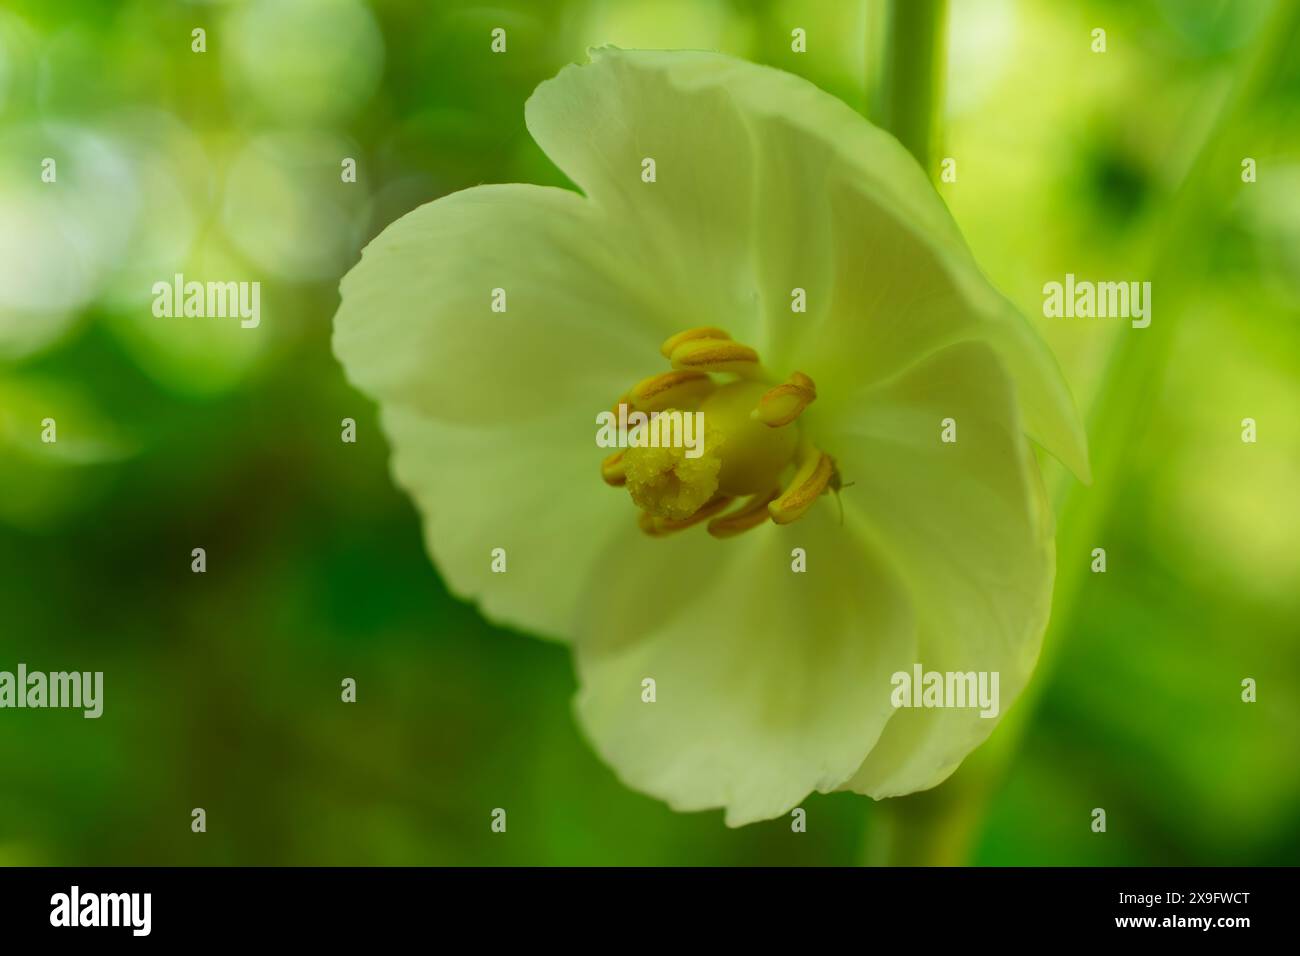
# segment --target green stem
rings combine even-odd
[[[900,141],[926,170],[930,173],[938,104],[941,96],[946,0],[889,0],[886,24],[886,41],[873,119]]]

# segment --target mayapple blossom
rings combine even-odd
[[[378,402],[397,480],[417,501],[430,554],[454,593],[477,602],[488,619],[570,643],[579,678],[575,715],[595,748],[626,784],[686,811],[723,807],[729,826],[783,815],[812,791],[849,790],[879,798],[930,788],[945,779],[997,724],[972,708],[895,708],[890,676],[920,663],[930,671],[999,673],[1003,711],[1029,680],[1048,616],[1054,572],[1053,524],[1031,439],[1087,479],[1086,441],[1051,353],[981,273],[924,172],[894,139],[803,79],[717,54],[602,49],[539,86],[525,106],[530,135],[582,192],[518,184],[477,186],[424,205],[386,228],[343,281],[334,345],[351,381]],[[594,415],[609,410],[704,412],[704,454],[668,447],[602,450],[592,442]],[[498,548],[509,558],[495,572],[488,555]]]

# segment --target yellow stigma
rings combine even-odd
[[[794,371],[784,383],[765,381],[757,353],[714,326],[686,330],[668,339],[660,349],[674,369],[645,379],[623,394],[614,407],[614,414],[627,422],[628,447],[609,455],[602,464],[602,477],[609,485],[624,486],[641,512],[638,525],[650,536],[663,536],[707,521],[709,534],[719,538],[734,536],[769,521],[784,525],[802,516],[826,490],[840,487],[832,459],[811,445],[797,419],[816,398],[816,387],[810,377]],[[734,511],[722,513],[740,498],[745,499]],[[730,381],[716,382],[719,376],[734,376]]]
[[[688,449],[681,447],[630,447],[623,453],[623,469],[626,486],[634,502],[649,515],[685,521],[713,498],[718,488],[722,463],[716,440],[710,444],[706,431],[704,452],[697,458],[686,457]]]

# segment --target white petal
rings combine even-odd
[[[912,621],[897,580],[827,508],[787,527],[764,526],[727,541],[709,540],[698,527],[669,539],[627,538],[616,543],[583,604],[588,613],[575,648],[581,687],[575,706],[581,723],[600,754],[627,784],[687,811],[724,807],[729,826],[782,815],[811,792],[838,788],[857,768],[890,717],[890,674],[909,666],[915,655]],[[791,571],[791,549],[806,549],[808,572]],[[642,681],[655,680],[657,701],[642,702]]]
[[[999,672],[998,717],[981,717],[979,709],[901,709],[848,787],[878,797],[908,793],[940,783],[989,734],[1026,683],[1036,661],[1049,611],[1054,573],[1052,523],[1034,456],[1022,434],[1012,383],[989,346],[965,342],[940,351],[865,397],[856,413],[834,423],[817,437],[836,455],[846,488],[842,499],[854,523],[876,537],[905,580],[916,617],[920,663],[926,671]],[[957,442],[941,442],[942,421],[955,420]]]
[[[606,237],[594,229],[588,204],[572,192],[525,185],[500,185],[465,190],[420,207],[389,227],[364,250],[362,260],[341,283],[342,301],[335,320],[334,349],[352,382],[376,400],[409,406],[442,421],[486,424],[517,423],[566,408],[590,422],[640,376],[673,325],[640,292],[625,263],[610,254]],[[504,290],[506,312],[491,311],[495,289]]]
[[[556,637],[570,637],[575,598],[608,534],[635,521],[626,494],[602,484],[599,465],[608,452],[595,445],[597,413],[608,410],[621,393],[652,369],[672,320],[655,307],[591,222],[589,204],[572,192],[528,186],[492,186],[459,192],[418,209],[391,226],[365,250],[362,261],[344,278],[333,346],[351,381],[381,404],[382,420],[394,450],[394,472],[421,508],[429,549],[450,587],[461,597],[479,600],[488,615],[517,627]],[[506,574],[490,571],[494,548],[506,549]],[[506,312],[492,312],[493,289],[505,290]]]

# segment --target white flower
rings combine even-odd
[[[890,676],[921,661],[928,671],[999,671],[1003,713],[1031,675],[1048,615],[1054,570],[1053,523],[1028,435],[1086,478],[1086,445],[1068,392],[1045,345],[982,276],[927,177],[894,140],[800,78],[714,54],[602,50],[539,87],[525,107],[529,132],[583,193],[525,185],[479,186],[423,206],[386,229],[343,282],[334,347],[352,382],[379,402],[397,479],[419,503],[430,553],[450,586],[493,620],[572,643],[581,684],[575,712],[595,747],[626,783],[686,811],[723,807],[732,826],[785,813],[812,791],[848,789],[883,798],[939,784],[996,725],[973,709],[893,709]],[[602,483],[593,417],[622,396],[631,403],[686,380],[651,379],[660,346],[685,330],[698,330],[664,350],[678,370],[707,373],[672,399],[675,408],[713,401],[711,467],[652,457],[605,463],[606,480],[627,483],[635,499]],[[719,540],[691,524],[691,512],[745,493],[760,524]],[[783,381],[796,389],[766,399],[772,428],[748,414]],[[844,521],[825,491],[839,470]],[[506,549],[508,573],[492,573],[491,549]],[[940,441],[943,420],[955,422],[957,442]],[[806,552],[807,572],[792,571],[793,549]],[[792,312],[794,289],[805,291],[807,312]],[[506,312],[490,310],[495,289],[505,290]],[[641,699],[644,679],[656,681],[656,701]],[[644,159],[654,159],[654,182],[642,177]]]

